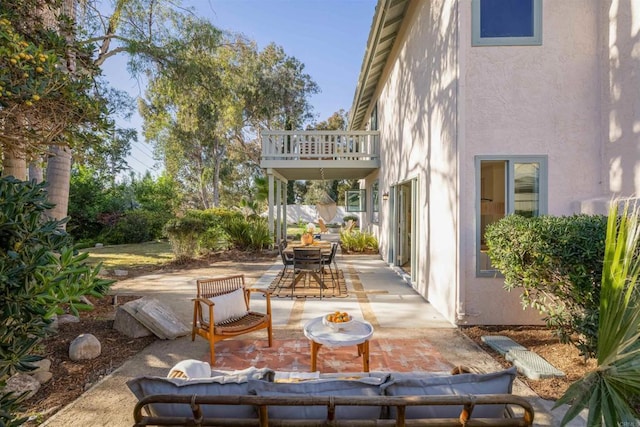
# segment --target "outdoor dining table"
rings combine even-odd
[[[314,240],[312,244],[305,244],[300,241],[296,241],[290,242],[284,250],[285,253],[288,254],[293,255],[293,248],[320,248],[322,255],[329,255],[332,249],[331,242],[327,241],[318,240]]]

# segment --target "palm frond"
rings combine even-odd
[[[640,260],[637,256],[640,242],[640,228],[638,208],[625,204],[621,215],[618,217],[618,203],[612,203],[608,219],[600,297],[600,311],[598,331],[597,359],[598,363],[597,369],[574,383],[556,403],[555,407],[565,403],[571,405],[560,425],[564,426],[586,408],[590,409],[587,423],[589,427],[617,425],[639,419],[630,399],[640,394],[640,302],[639,293],[636,288],[640,274]]]

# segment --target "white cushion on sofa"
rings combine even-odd
[[[172,373],[180,373],[188,379],[195,378],[211,378],[211,368],[209,363],[202,361],[191,359],[187,359],[178,363],[171,368],[167,376],[172,378]]]
[[[249,381],[272,381],[274,371],[264,368],[260,369],[250,368],[242,371],[226,372],[217,372],[216,376],[209,378],[187,379],[156,377],[138,377],[128,381],[127,386],[139,400],[147,396],[156,394],[195,395],[203,396],[208,395],[247,395]],[[254,407],[250,405],[203,405],[202,409],[205,417],[234,418],[255,418],[256,414]],[[157,403],[147,406],[152,416],[181,416],[188,417],[193,416],[189,404],[173,404]]]
[[[512,390],[512,385],[517,373],[516,367],[505,370],[486,374],[470,374],[448,375],[426,373],[422,374],[413,374],[411,378],[401,374],[396,376],[392,374],[392,378],[389,382],[382,385],[384,394],[390,396],[421,395],[455,395],[510,394]],[[418,406],[406,408],[406,419],[425,418],[458,418],[463,406],[437,406]],[[499,418],[505,409],[505,405],[476,405],[472,414],[472,418]],[[391,415],[395,417],[395,408],[391,407]]]
[[[344,379],[339,380],[331,379],[325,380],[321,379],[294,383],[273,383],[254,381],[249,381],[249,393],[261,396],[287,396],[306,395],[329,396],[381,396],[381,389],[379,384],[371,384],[368,378],[364,381]],[[327,416],[327,406],[280,406],[273,405],[268,408],[270,418],[279,419],[325,420]],[[381,414],[381,408],[377,406],[337,406],[336,411],[336,419],[378,419]]]
[[[215,324],[217,325],[241,318],[248,313],[243,289],[238,289],[232,292],[218,296],[209,298],[209,300],[215,304],[214,311]],[[208,315],[208,311],[205,309],[203,315],[206,322],[209,322]]]

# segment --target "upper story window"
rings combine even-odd
[[[542,45],[542,0],[472,0],[472,46],[521,45]]]
[[[477,276],[494,276],[497,272],[491,264],[485,239],[485,232],[487,227],[510,214],[515,214],[527,217],[533,217],[546,214],[547,208],[547,160],[545,156],[534,157],[522,156],[497,157],[493,156],[476,156],[476,215],[477,237],[476,247]]]

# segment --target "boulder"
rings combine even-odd
[[[138,338],[153,335],[153,332],[146,327],[141,323],[123,307],[118,307],[116,311],[113,327],[115,329],[119,332],[131,338]]]
[[[31,374],[31,376],[41,384],[44,384],[48,382],[53,376],[52,372],[46,371],[39,371],[41,372],[36,372]]]
[[[95,336],[91,334],[81,334],[72,341],[69,348],[69,355],[70,359],[76,361],[81,360],[94,359],[101,354],[101,344]]]
[[[41,384],[35,379],[31,376],[25,373],[17,373],[11,377],[6,381],[6,385],[3,392],[15,392],[17,395],[28,391],[27,400],[37,393],[40,388]]]
[[[79,317],[69,314],[62,314],[64,315],[59,315],[57,319],[57,323],[60,325],[67,323],[79,323],[80,321]]]
[[[45,358],[35,362],[30,362],[30,365],[34,366],[36,369],[32,371],[30,371],[30,375],[39,372],[46,372],[50,370],[51,364],[52,363],[50,359]]]

